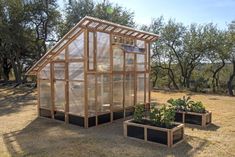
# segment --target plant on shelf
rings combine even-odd
[[[205,106],[201,103],[203,102],[198,101],[200,102],[195,102],[191,103],[190,107],[190,111],[192,112],[201,113],[205,113],[206,109],[205,111]]]
[[[144,104],[137,104],[135,107],[134,114],[133,115],[134,121],[138,122],[142,122],[143,119],[145,115],[145,108]]]
[[[169,103],[176,109],[174,110],[181,111],[189,111],[190,106],[191,102],[192,104],[193,102],[190,97],[183,96],[182,100],[181,98],[176,99],[172,99],[172,98],[167,101]]]

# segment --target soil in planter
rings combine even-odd
[[[159,125],[153,123],[149,120],[148,119],[144,119],[140,122],[138,122],[134,120],[130,121],[134,123],[146,125],[158,127],[169,129],[171,129],[179,125],[180,124],[172,124],[171,126]]]
[[[140,127],[129,125],[127,127],[127,136],[136,138],[141,139],[145,140],[144,139],[144,128],[142,127]]]
[[[202,116],[201,115],[197,115],[185,114],[185,123],[193,124],[200,125],[202,124]]]
[[[155,130],[151,129],[147,129],[147,140],[149,141],[156,142],[158,143],[167,145],[167,140],[168,142],[167,136],[167,132],[165,131]]]

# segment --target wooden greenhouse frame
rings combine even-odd
[[[150,44],[158,39],[158,35],[138,30],[110,22],[87,16],[86,16],[75,26],[56,44],[39,60],[27,71],[26,75],[36,75],[38,86],[38,115],[41,116],[60,120],[87,128],[122,118],[124,118],[132,114],[134,105],[138,103],[149,103],[150,99]]]

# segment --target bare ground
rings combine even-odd
[[[180,97],[186,94],[190,95],[195,100],[199,100],[206,104],[206,107],[213,112],[213,124],[206,129],[194,128],[185,127],[186,141],[176,147],[171,149],[152,144],[147,143],[124,138],[123,133],[122,120],[115,121],[114,123],[86,129],[71,125],[65,125],[64,123],[49,119],[37,117],[36,105],[36,92],[33,90],[20,88],[14,89],[4,87],[0,87],[0,157],[17,156],[25,156],[58,157],[62,156],[67,157],[79,156],[84,157],[120,157],[124,156],[135,157],[143,157],[176,156],[174,157],[193,156],[206,157],[211,156],[226,157],[235,156],[235,98],[225,96],[188,93],[174,93],[159,91],[161,92],[152,92],[152,98],[157,100],[160,103],[165,103],[170,97],[175,98]]]

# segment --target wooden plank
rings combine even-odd
[[[69,123],[69,83],[68,80],[69,82],[68,70],[69,72],[68,65],[68,47],[66,47],[65,52],[65,123]]]
[[[50,85],[51,89],[51,115],[54,120],[55,103],[55,99],[54,84],[54,63],[52,63],[54,62],[50,63],[50,81],[51,87]]]
[[[112,41],[112,36],[110,33],[110,39],[109,37],[110,42],[110,46],[109,44],[110,50],[110,71],[111,69],[110,78],[110,88],[111,92],[110,101],[110,106],[111,118],[111,122],[113,122],[113,56]]]
[[[38,91],[37,100],[37,111],[39,117],[40,115],[40,85],[41,87],[40,82],[40,75],[38,72],[37,77],[37,93]]]
[[[85,120],[84,124],[85,128],[88,128],[88,91],[87,76],[87,64],[88,58],[87,60],[88,56],[87,57],[88,53],[88,30],[85,30],[84,33],[84,50],[85,48],[84,53],[84,116],[85,114],[84,120]]]

